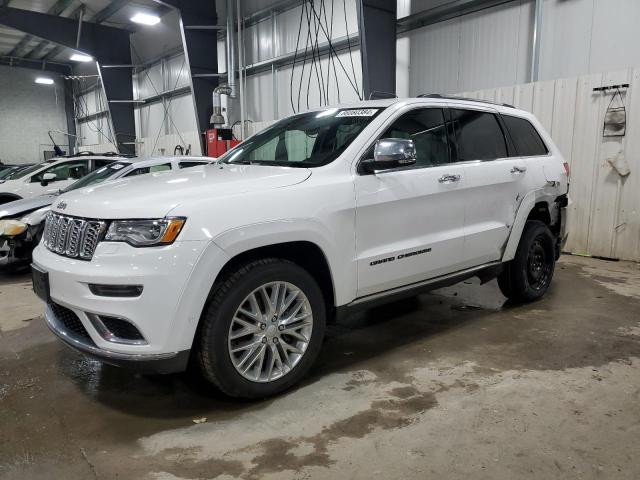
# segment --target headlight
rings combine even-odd
[[[116,220],[111,223],[104,239],[106,241],[125,242],[135,247],[141,247],[165,245],[173,243],[177,237],[186,221],[186,218],[168,218],[164,219],[126,220]]]
[[[22,233],[28,229],[28,225],[18,220],[0,220],[0,235],[9,236],[16,236]]]

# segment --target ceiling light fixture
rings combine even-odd
[[[71,55],[70,60],[78,62],[89,62],[93,60],[93,57],[83,54],[75,53]]]
[[[54,80],[50,78],[46,77],[38,77],[35,79],[35,83],[39,84],[48,85],[54,84]]]
[[[144,13],[137,13],[129,19],[133,22],[145,25],[157,25],[160,21],[160,17],[156,15]]]

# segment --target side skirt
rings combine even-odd
[[[498,261],[486,264],[430,279],[399,287],[381,292],[357,298],[350,303],[336,308],[335,313],[335,320],[337,321],[356,312],[372,308],[387,303],[411,297],[437,289],[453,285],[473,277],[478,277],[483,284],[497,277],[501,272],[503,268],[503,263]]]

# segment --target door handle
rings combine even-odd
[[[460,181],[461,177],[460,175],[448,174],[444,175],[438,179],[439,183],[454,183]]]
[[[526,172],[527,170],[527,168],[523,166],[514,166],[510,171],[511,173],[516,174],[521,174]]]

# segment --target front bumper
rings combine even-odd
[[[96,346],[91,339],[79,334],[68,328],[54,310],[51,305],[47,303],[44,316],[47,326],[60,340],[73,349],[105,363],[134,370],[143,373],[154,374],[166,374],[184,371],[188,365],[190,350],[177,352],[158,354],[142,354],[115,352],[102,349]]]
[[[0,266],[19,265],[24,265],[29,263],[31,259],[31,254],[37,243],[33,238],[29,238],[24,234],[19,236],[10,238],[4,237],[0,237]]]
[[[68,345],[84,353],[110,364],[132,367],[138,370],[172,372],[185,368],[202,307],[196,303],[191,295],[197,291],[200,296],[199,287],[203,283],[201,277],[193,279],[193,273],[204,250],[211,251],[206,242],[186,241],[164,247],[148,248],[135,248],[123,243],[99,243],[91,262],[60,256],[40,245],[34,250],[33,265],[48,275],[50,301],[52,305],[69,310],[82,325],[85,335],[79,336],[63,324],[49,304],[46,308],[45,317],[49,328]],[[124,343],[116,341],[96,328],[95,316],[125,320],[139,331],[145,341],[137,343]],[[109,285],[139,285],[143,287],[142,293],[135,297],[118,297],[95,295],[90,288],[90,284]],[[159,365],[150,369],[148,364]]]

